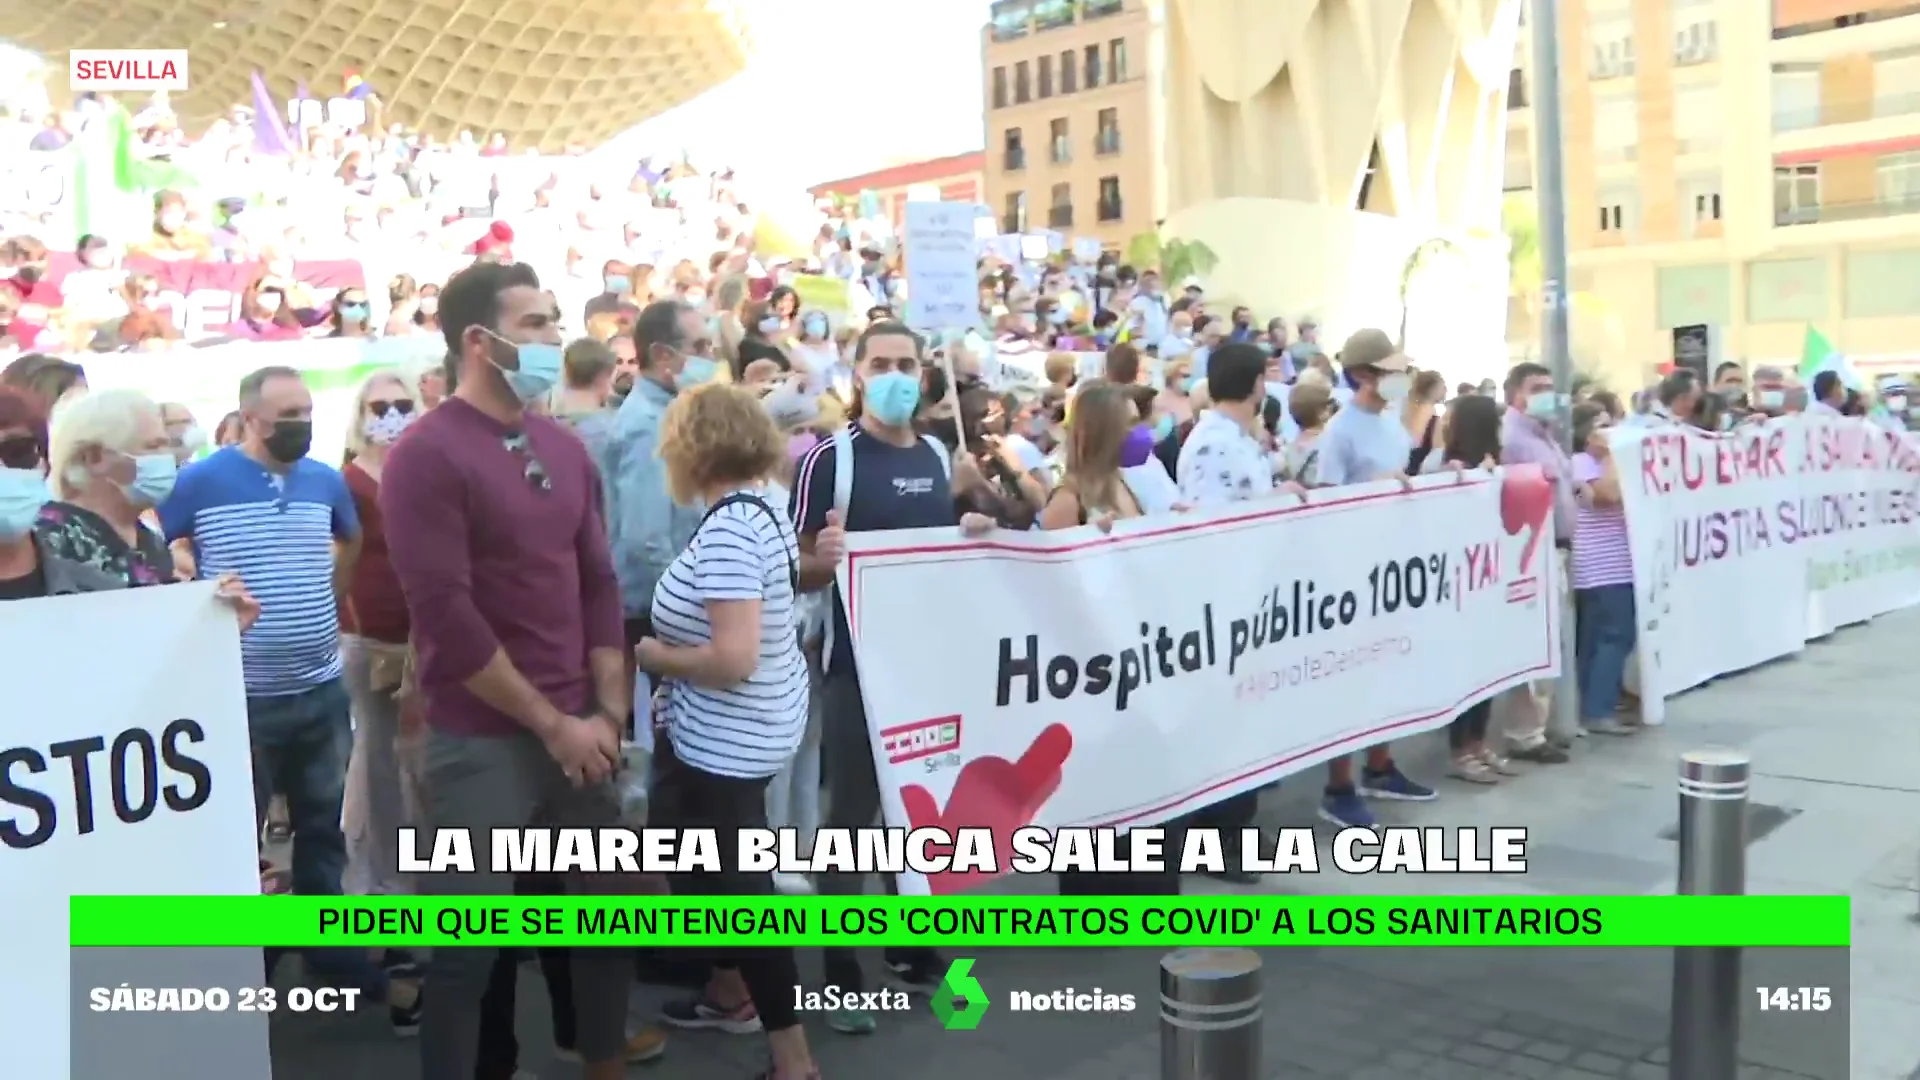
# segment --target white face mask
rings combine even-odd
[[[1907,407],[1907,399],[1905,395],[1888,395],[1884,400],[1885,407],[1892,412],[1904,412]]]
[[[1404,372],[1382,375],[1377,384],[1377,391],[1382,399],[1390,403],[1397,403],[1405,399],[1411,389],[1412,377]]]

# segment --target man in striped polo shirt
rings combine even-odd
[[[341,895],[346,856],[341,821],[343,787],[352,741],[349,698],[342,681],[337,604],[358,555],[361,527],[340,472],[307,456],[312,440],[312,398],[297,370],[275,366],[260,369],[241,380],[239,394],[242,440],[180,470],[174,490],[158,511],[168,541],[188,541],[200,579],[237,575],[261,603],[261,617],[242,637],[242,658],[252,755],[256,815],[264,822],[269,798],[277,791],[286,796],[293,832],[292,885],[299,895]],[[411,988],[390,994],[386,979],[360,949],[309,950],[309,963],[389,999],[396,1028],[418,1027],[417,1002]]]

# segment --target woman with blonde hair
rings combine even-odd
[[[787,767],[802,742],[809,714],[809,680],[796,629],[799,547],[780,487],[772,482],[786,458],[786,440],[756,394],[741,387],[709,383],[679,394],[664,413],[657,449],[675,502],[709,506],[690,540],[663,574],[654,593],[651,612],[654,636],[640,640],[633,651],[636,665],[666,685],[665,738],[657,743],[649,826],[716,829],[722,867],[737,867],[740,830],[768,828],[767,791],[773,777]],[[662,1018],[674,1026],[766,1031],[774,1060],[765,1080],[810,1080],[818,1076],[791,994],[799,978],[792,947],[746,948],[718,962],[701,996],[667,1005]],[[775,888],[771,874],[727,871],[676,878],[676,893],[769,896]]]
[[[1131,387],[1102,379],[1085,383],[1073,401],[1073,413],[1067,430],[1064,472],[1039,515],[1039,528],[1053,530],[1093,523],[1108,530],[1116,520],[1143,516],[1144,510],[1127,483],[1122,469],[1128,440],[1145,440],[1151,454],[1151,430],[1141,425]]]
[[[748,327],[743,320],[743,309],[749,298],[749,282],[745,274],[728,274],[720,280],[711,299],[711,307],[717,322],[716,356],[730,366],[736,362],[740,341],[748,334]]]
[[[412,821],[419,802],[416,768],[405,767],[399,693],[407,663],[411,620],[388,554],[378,496],[387,451],[421,412],[407,381],[394,370],[373,373],[362,383],[346,438],[347,459],[341,472],[362,524],[362,547],[339,612],[344,678],[357,722],[343,800],[343,826],[347,847],[346,888],[352,893],[393,894],[408,891],[397,871],[396,830]]]

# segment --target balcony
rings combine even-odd
[[[1048,224],[1050,228],[1070,228],[1073,224],[1073,210],[1071,205],[1065,206],[1054,206],[1049,209]]]
[[[1021,148],[1011,148],[1004,151],[1003,162],[1003,168],[1007,171],[1019,171],[1026,167],[1025,151]]]
[[[1853,202],[1829,203],[1813,206],[1775,207],[1775,225],[1779,227],[1874,219],[1920,213],[1920,196],[1909,196],[1903,198],[1879,199]]]
[[[1772,129],[1775,134],[1807,130],[1819,127],[1912,115],[1920,112],[1920,93],[1909,92],[1879,95],[1870,101],[1834,101],[1810,108],[1775,110]]]
[[[1852,0],[1845,2],[1830,0],[1774,0],[1772,37],[1776,40],[1803,36],[1868,24],[1920,13],[1920,4],[1896,4],[1881,0]],[[1861,8],[1877,8],[1877,10],[1856,10]]]
[[[1007,42],[1021,39],[1032,33],[1041,33],[1070,26],[1080,21],[1101,18],[1121,13],[1125,8],[1125,0],[1001,0],[990,8],[990,38],[996,42]]]
[[[1121,145],[1119,129],[1110,129],[1098,132],[1094,141],[1096,155],[1105,155],[1119,153]]]

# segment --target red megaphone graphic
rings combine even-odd
[[[928,789],[914,783],[902,787],[901,796],[912,828],[939,827],[953,834],[965,827],[992,829],[997,866],[1006,867],[1012,858],[1011,838],[1014,831],[1031,824],[1035,815],[1057,789],[1061,780],[1063,764],[1072,751],[1073,739],[1066,725],[1054,724],[1044,729],[1016,762],[990,756],[972,759],[964,765],[943,810]],[[975,871],[929,875],[929,889],[936,895],[952,894],[997,875]]]
[[[1552,507],[1554,493],[1552,484],[1538,464],[1528,464],[1506,468],[1503,473],[1500,508],[1503,528],[1508,536],[1518,536],[1524,529],[1532,528],[1522,549],[1519,574],[1524,577],[1530,570],[1531,562]]]

